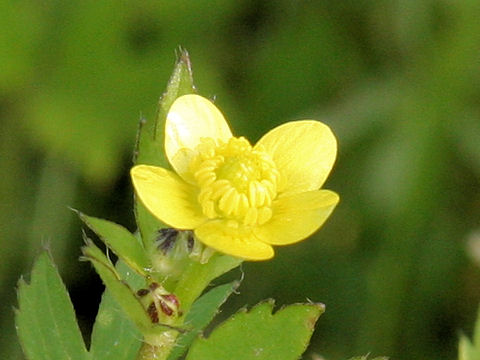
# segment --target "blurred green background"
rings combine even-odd
[[[245,264],[246,280],[224,312],[273,296],[279,305],[309,299],[327,304],[305,359],[316,353],[330,360],[341,360],[359,354],[388,355],[397,360],[423,359],[432,360],[455,359],[459,331],[471,332],[480,296],[480,13],[479,0],[276,1],[238,0],[113,1],[1,0],[0,5],[0,359],[22,359],[13,324],[13,308],[16,304],[15,286],[19,276],[28,274],[35,257],[44,246],[50,248],[68,287],[87,338],[103,286],[88,263],[80,263],[81,225],[68,206],[121,223],[134,230],[131,187],[128,176],[138,118],[154,118],[156,104],[173,68],[175,50],[180,44],[190,52],[196,85],[203,96],[214,97],[237,133],[246,135],[254,142],[271,127],[292,119],[311,118],[322,120],[333,128],[339,139],[339,159],[326,187],[339,192],[342,201],[324,228],[310,240],[278,250],[274,261]]]

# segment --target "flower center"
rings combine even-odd
[[[205,215],[209,218],[224,218],[241,222],[245,225],[260,225],[268,221],[272,215],[271,204],[277,193],[277,186],[280,180],[280,175],[271,157],[261,149],[253,149],[249,142],[243,137],[237,138],[231,137],[228,142],[217,145],[213,139],[204,137],[196,149],[198,153],[191,163],[191,170],[200,189],[198,200]]]

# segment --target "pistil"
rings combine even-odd
[[[191,163],[191,170],[200,189],[198,200],[205,215],[210,219],[221,218],[237,221],[249,226],[260,225],[268,221],[272,215],[271,205],[273,200],[277,195],[277,186],[280,176],[275,164],[269,155],[260,149],[254,149],[245,138],[237,138],[231,137],[227,143],[216,144],[212,139],[202,139],[202,143],[197,148],[197,155]]]

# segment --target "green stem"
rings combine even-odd
[[[191,261],[184,271],[173,292],[180,302],[180,308],[182,315],[174,318],[163,316],[159,323],[177,327],[181,327],[193,303],[210,283],[214,279],[221,275],[238,266],[243,260],[216,253],[212,256],[207,263],[203,264],[196,261]],[[144,333],[144,342],[137,356],[137,360],[167,360],[176,343],[179,331],[172,329],[157,333]]]
[[[178,335],[178,332],[174,330],[168,330],[158,335],[144,336],[144,342],[137,356],[137,360],[166,360],[170,354],[176,342],[176,339]]]

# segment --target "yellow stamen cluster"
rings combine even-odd
[[[253,149],[248,140],[242,137],[238,138],[232,137],[228,142],[217,145],[213,139],[204,137],[197,147],[197,156],[192,160],[190,168],[200,189],[198,200],[205,215],[210,219],[223,218],[240,222],[246,225],[260,225],[270,220],[272,213],[271,205],[277,194],[280,179],[280,175],[271,157],[265,152],[257,148]]]

